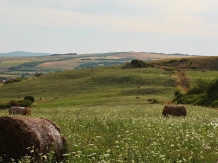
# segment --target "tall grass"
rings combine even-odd
[[[47,118],[56,123],[61,129],[63,134],[68,140],[69,152],[64,155],[67,157],[68,162],[153,162],[194,162],[198,163],[209,162],[215,162],[218,157],[218,140],[217,136],[218,132],[217,123],[218,111],[213,109],[195,106],[186,106],[188,111],[188,115],[186,118],[182,117],[176,117],[164,118],[161,114],[164,105],[118,105],[116,106],[104,106],[82,107],[59,107],[49,108],[43,107],[33,108],[31,116]],[[8,112],[2,111],[0,115],[4,115]]]

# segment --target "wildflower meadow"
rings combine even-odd
[[[52,108],[34,108],[33,115],[37,117],[41,117],[49,119],[57,124],[61,129],[62,134],[65,136],[68,142],[68,153],[64,154],[66,158],[65,162],[86,162],[101,163],[138,162],[144,163],[153,162],[170,162],[194,162],[198,163],[209,162],[216,162],[218,158],[218,110],[204,107],[186,105],[188,116],[186,117],[162,117],[162,113],[163,105],[155,104],[148,104],[146,105],[134,105],[112,106],[77,107]],[[2,111],[0,115],[6,114],[6,111]]]

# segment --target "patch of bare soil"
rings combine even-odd
[[[177,76],[179,80],[179,83],[186,93],[187,92],[188,92],[190,88],[190,81],[188,77],[184,74],[185,73],[181,71],[177,71]]]
[[[37,67],[48,68],[53,68],[68,69],[72,69],[79,65],[79,64],[77,59],[73,59],[73,60],[60,61],[56,61],[43,63],[37,66]]]
[[[177,55],[165,54],[150,53],[148,52],[124,52],[126,53],[121,53],[116,56],[127,58],[132,58],[144,60],[157,60],[162,59],[175,58],[179,58],[188,57],[186,56]]]

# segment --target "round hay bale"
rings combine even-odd
[[[172,105],[167,105],[165,106],[164,107],[164,108],[162,112],[162,115],[165,116],[170,116],[168,115],[175,116],[185,116],[187,115],[187,111],[185,107],[184,106]]]
[[[63,154],[67,152],[66,139],[60,134],[60,130],[55,124],[50,121],[46,119],[39,118],[17,117],[10,117],[4,116],[6,117],[0,117],[0,157],[2,157],[3,161],[7,162],[11,158],[15,159],[15,161],[21,160],[25,156],[30,156],[32,162],[43,162],[43,158],[41,156],[45,155],[53,151],[54,152],[53,161],[60,162],[63,158]]]
[[[9,108],[9,114],[18,114],[25,115],[26,116],[31,115],[31,111],[30,108],[26,107],[12,106]]]

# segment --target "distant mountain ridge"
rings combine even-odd
[[[1,53],[0,52],[0,57],[4,56],[8,57],[9,56],[14,56],[12,57],[16,56],[18,57],[21,56],[39,56],[52,55],[49,53],[41,53],[39,52],[35,53],[31,52],[17,51],[13,51],[15,52]]]

